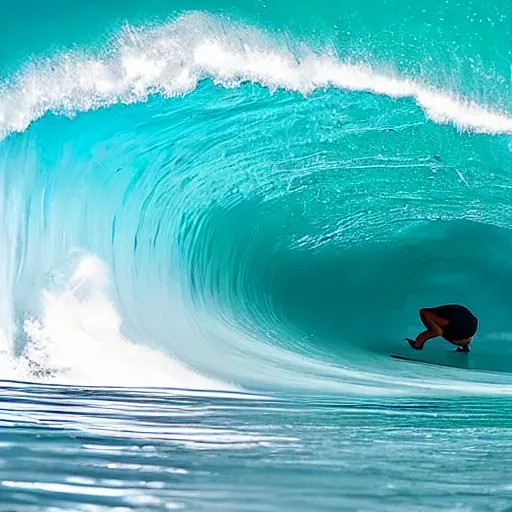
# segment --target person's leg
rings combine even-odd
[[[443,306],[438,308],[424,308],[420,310],[419,314],[421,320],[427,329],[432,329],[436,330],[439,329],[442,333],[442,328],[447,326],[449,322],[446,318],[442,316],[443,310]]]
[[[435,309],[424,308],[420,310],[420,318],[427,329],[418,335],[415,340],[406,339],[413,349],[422,350],[425,343],[431,338],[442,336],[443,332],[442,327],[447,326],[449,321],[435,313]]]

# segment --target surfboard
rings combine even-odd
[[[409,362],[431,365],[432,366],[441,366],[445,367],[465,369],[469,369],[470,367],[468,359],[467,354],[456,353],[457,359],[455,359],[451,353],[449,356],[450,361],[431,360],[406,356],[395,354],[391,354],[392,358]]]
[[[512,359],[507,357],[501,357],[497,354],[486,354],[462,353],[458,353],[454,351],[447,351],[431,350],[427,352],[419,354],[394,353],[390,354],[391,358],[406,363],[412,363],[433,366],[462,369],[480,372],[505,374],[512,375]]]
[[[485,345],[475,344],[475,347],[468,353],[457,352],[453,347],[449,346],[442,340],[432,340],[426,350],[418,351],[410,349],[407,345],[395,348],[392,353],[386,353],[398,364],[408,365],[415,364],[461,369],[474,371],[507,374],[512,375],[512,348],[504,347],[503,351],[498,350],[498,347],[489,344]]]

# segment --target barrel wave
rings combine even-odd
[[[6,77],[0,89],[0,198],[1,226],[0,266],[3,291],[0,314],[2,372],[10,378],[99,385],[148,385],[206,389],[289,390],[376,394],[451,392],[510,394],[511,346],[512,211],[510,205],[512,134],[510,71],[481,55],[469,65],[454,48],[452,69],[434,75],[436,63],[413,65],[367,54],[358,58],[332,36],[286,33],[208,12],[188,12],[155,26],[123,26],[108,41],[87,49],[64,49],[31,58]],[[433,363],[449,362],[450,368],[392,361],[390,353],[406,352],[403,339],[419,332],[418,308],[450,302],[466,303],[480,317],[480,330],[469,359],[438,340],[428,343],[424,356]],[[505,61],[511,57],[509,48],[496,50]]]

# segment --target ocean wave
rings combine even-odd
[[[466,99],[402,77],[383,74],[367,65],[339,61],[332,52],[318,53],[297,42],[291,50],[290,45],[255,29],[234,24],[200,13],[186,14],[175,21],[157,29],[139,29],[127,26],[117,39],[96,53],[70,52],[32,61],[0,87],[0,137],[25,130],[32,122],[49,112],[70,115],[112,105],[146,101],[151,94],[173,97],[191,93],[202,80],[207,79],[222,87],[235,87],[244,82],[257,83],[273,91],[281,89],[307,95],[317,90],[331,87],[349,91],[369,92],[394,98],[412,98],[429,119],[437,123],[451,123],[461,130],[495,134],[512,134],[512,116],[507,112],[498,112],[471,99]]]
[[[484,342],[475,368],[444,368],[395,362],[388,355],[402,346],[404,336],[418,330],[417,309],[426,302],[456,295],[476,304],[486,323],[508,303],[501,285],[511,269],[508,253],[512,212],[508,204],[508,178],[503,164],[510,152],[501,139],[481,136],[482,151],[444,124],[483,134],[511,134],[511,116],[403,78],[385,76],[365,66],[340,62],[331,54],[318,54],[297,43],[294,50],[259,31],[195,13],[154,30],[127,28],[109,47],[95,53],[75,52],[33,61],[0,88],[0,145],[1,271],[7,297],[0,310],[4,376],[86,384],[165,386],[210,389],[300,389],[367,394],[451,392],[510,394],[506,368],[499,362],[506,350]],[[505,313],[499,315],[485,341],[509,336]],[[441,346],[435,346],[433,362],[451,358]],[[394,99],[412,97],[420,109]],[[370,92],[369,97],[344,96],[348,92]]]

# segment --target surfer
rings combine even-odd
[[[411,347],[417,350],[422,350],[424,345],[430,338],[441,337],[453,344],[458,346],[457,352],[469,352],[469,345],[473,338],[478,328],[478,319],[466,307],[459,305],[444,305],[438,307],[421,309],[419,313],[421,320],[427,329],[426,331],[422,332],[413,340],[406,338]]]

